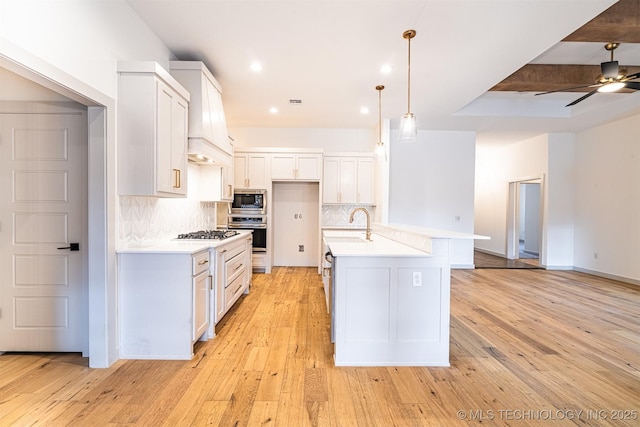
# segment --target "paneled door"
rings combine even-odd
[[[85,111],[74,114],[0,114],[0,351],[85,351],[88,326],[86,311],[86,272],[87,186],[87,120]]]

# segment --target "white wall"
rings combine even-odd
[[[574,263],[576,268],[590,271],[594,271],[630,279],[640,284],[640,209],[640,114],[628,118],[581,132],[577,134],[575,150],[575,241]]]
[[[543,233],[541,245],[544,249],[544,257],[539,261],[549,269],[571,269],[574,264],[573,260],[574,246],[573,242],[574,236],[574,229],[575,149],[576,143],[574,134],[548,134],[548,156],[547,175],[545,181],[545,202],[543,206],[544,215]]]
[[[12,42],[52,65],[84,82],[88,85],[114,98],[117,93],[117,82],[116,65],[119,60],[151,60],[159,62],[168,70],[168,61],[173,58],[170,51],[139,17],[124,0],[95,1],[77,0],[0,0],[0,36]]]
[[[389,222],[443,229],[474,234],[474,224],[475,132],[429,131],[419,131],[418,142],[411,144],[401,144],[396,142],[396,132],[391,132],[389,162],[390,181],[389,186]],[[454,266],[464,267],[473,266],[473,240],[468,240],[453,241],[452,248],[451,261]]]
[[[306,148],[320,148],[327,152],[365,152],[370,153],[375,150],[375,144],[378,137],[375,129],[322,129],[300,128],[228,128],[229,135],[234,139],[234,147],[273,147]]]

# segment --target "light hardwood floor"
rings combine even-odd
[[[0,425],[93,426],[118,425],[161,426],[199,425],[230,426],[430,426],[483,425],[640,426],[640,288],[575,272],[550,272],[542,270],[459,270],[452,272],[451,313],[451,368],[390,367],[370,368],[334,368],[321,280],[315,268],[276,268],[271,275],[256,274],[251,292],[221,321],[216,339],[198,344],[192,361],[119,361],[109,369],[89,369],[87,360],[75,354],[0,354]]]

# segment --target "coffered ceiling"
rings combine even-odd
[[[483,139],[520,139],[547,132],[572,132],[639,111],[639,93],[598,94],[573,107],[564,107],[577,93],[557,93],[534,97],[534,93],[571,85],[592,83],[600,72],[599,64],[610,59],[603,47],[607,41],[623,42],[614,55],[631,72],[640,66],[640,0],[456,0],[127,0],[134,10],[180,60],[202,60],[223,86],[223,101],[229,127],[284,127],[376,129],[379,92],[374,88],[382,83],[382,117],[390,119],[393,128],[407,108],[407,42],[401,34],[411,28],[418,33],[411,43],[411,107],[420,129],[474,131]],[[248,66],[258,60],[263,71],[254,73]],[[381,74],[381,66],[388,65],[392,71]],[[270,113],[273,106],[279,113]]]

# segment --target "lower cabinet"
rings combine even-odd
[[[243,293],[248,293],[251,270],[247,260],[247,238],[234,241],[228,244],[216,247],[212,249],[212,259],[215,259],[215,274],[213,290],[211,297],[212,306],[215,307],[209,327],[209,337],[215,336],[214,325],[218,323]]]
[[[193,355],[193,344],[199,339],[206,339],[210,320],[208,291],[210,287],[209,264],[209,249],[194,254],[186,253],[162,253],[130,252],[118,254],[120,337],[120,357],[124,359],[191,359]]]

